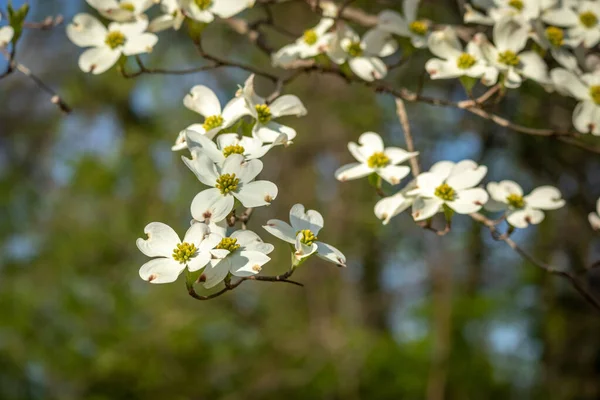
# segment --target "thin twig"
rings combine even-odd
[[[402,126],[408,152],[415,152],[415,148],[409,121],[403,99],[396,98],[396,108],[398,117]],[[410,165],[411,165],[412,173],[415,178],[420,174],[420,168],[418,160],[418,156],[414,156],[409,159]]]

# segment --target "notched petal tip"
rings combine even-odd
[[[147,281],[150,282],[151,282],[158,278],[158,275],[154,274],[152,274],[148,277]]]
[[[259,272],[263,269],[262,268],[261,266],[257,264],[256,266],[255,264],[252,268],[252,270],[258,273]]]

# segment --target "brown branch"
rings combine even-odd
[[[23,28],[29,29],[48,30],[52,29],[57,26],[61,24],[64,20],[63,15],[58,15],[54,17],[50,16],[46,17],[43,21],[39,22],[23,22]]]
[[[402,126],[408,152],[415,152],[415,149],[412,135],[409,121],[404,103],[402,99],[396,97],[396,109],[398,117]],[[420,169],[418,160],[418,156],[414,156],[416,157],[411,157],[409,161],[411,166],[412,173],[415,178],[420,174]]]

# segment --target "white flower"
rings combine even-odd
[[[266,99],[258,95],[254,89],[254,75],[251,75],[247,80],[242,91],[242,95],[245,100],[247,108],[251,116],[256,122],[252,131],[253,136],[259,139],[264,143],[286,143],[294,139],[296,135],[296,131],[292,128],[273,121],[273,119],[285,116],[295,116],[299,117],[307,114],[307,111],[300,99],[296,96],[292,95],[284,95],[277,98],[267,105]]]
[[[593,212],[588,215],[588,219],[591,225],[594,230],[600,230],[600,197],[597,201],[596,206],[596,213]]]
[[[212,22],[216,16],[223,18],[229,18],[254,5],[255,0],[179,0],[183,12],[186,16],[199,22],[208,23]]]
[[[574,73],[564,69],[557,68],[551,71],[551,77],[556,87],[561,93],[565,93],[575,98],[580,101],[574,109],[572,120],[575,127],[580,133],[591,133],[596,136],[600,136],[600,74],[584,74],[578,77]]]
[[[103,16],[109,19],[120,22],[131,21],[142,15],[143,13],[155,3],[155,0],[86,0],[88,4],[97,10]]]
[[[443,30],[434,32],[429,36],[428,43],[429,48],[432,53],[441,58],[433,58],[426,62],[425,67],[432,79],[445,79],[466,76],[477,78],[483,77],[482,82],[487,85],[492,85],[496,83],[498,75],[498,69],[489,65],[485,59],[478,45],[471,41],[467,45],[466,50],[464,50],[455,32],[450,26]]]
[[[347,62],[350,68],[357,76],[366,81],[378,80],[384,78],[387,74],[387,67],[380,57],[385,57],[394,53],[397,49],[397,43],[391,39],[390,34],[378,29],[371,29],[361,38],[349,27],[344,25],[338,28],[332,40],[327,53],[331,60],[335,63],[340,65]]]
[[[571,45],[576,46],[580,44],[587,48],[595,46],[600,40],[600,3],[596,1],[589,1],[581,0],[575,10],[566,5],[558,9],[549,11],[543,15],[542,19],[549,24],[568,28],[568,33],[572,40]]]
[[[179,0],[161,0],[161,7],[162,15],[152,20],[148,28],[149,31],[156,32],[172,28],[176,30],[179,30],[185,18],[185,17],[179,3]]]
[[[294,256],[298,265],[305,259],[315,253],[318,257],[343,267],[345,267],[346,261],[345,257],[339,250],[332,246],[322,242],[318,241],[317,236],[324,225],[322,215],[318,212],[314,210],[309,210],[305,212],[305,207],[301,204],[295,204],[290,211],[290,220],[291,226],[283,221],[274,219],[267,221],[263,228],[276,237],[293,245],[295,249]]]
[[[266,256],[274,250],[273,245],[263,242],[257,234],[249,230],[237,230],[227,237],[225,224],[219,224],[218,227],[211,223],[211,229],[218,234],[221,239],[215,249],[211,251],[213,257],[203,272],[203,286],[206,288],[212,288],[224,280],[229,273],[238,277],[246,277],[258,274],[261,270],[263,265],[270,261],[270,257]]]
[[[224,109],[222,109],[219,99],[211,89],[202,85],[198,85],[193,87],[183,100],[185,107],[200,114],[205,118],[203,124],[192,124],[186,129],[196,131],[207,136],[209,139],[213,139],[220,131],[231,126],[244,116],[250,114],[242,97],[235,97],[226,104]],[[178,136],[172,150],[176,151],[186,149],[184,130]]]
[[[322,18],[318,25],[310,29],[305,31],[302,37],[298,39],[293,43],[283,47],[272,56],[272,61],[274,66],[278,66],[285,67],[291,63],[299,59],[309,59],[325,52],[333,36],[333,33],[327,33],[330,28],[334,25],[335,21],[331,18]]]
[[[465,5],[466,11],[464,17],[464,21],[468,23],[476,23],[486,25],[493,25],[500,20],[508,18],[518,20],[524,23],[535,20],[542,14],[555,6],[558,0],[479,0],[476,5],[485,10],[486,14],[481,13],[473,8],[469,3]]]
[[[12,40],[14,33],[14,29],[10,26],[0,27],[0,48],[2,48],[8,46]]]
[[[409,166],[402,166],[398,165],[417,155],[418,152],[411,153],[396,147],[392,147],[384,148],[384,144],[381,138],[377,133],[371,132],[366,132],[361,135],[358,140],[359,144],[351,142],[347,145],[350,152],[358,162],[341,166],[335,173],[336,179],[343,181],[351,180],[361,178],[369,175],[375,173],[393,185],[397,184],[411,172]]]
[[[561,197],[560,191],[554,187],[550,186],[544,186],[536,188],[528,196],[523,196],[523,190],[516,182],[508,180],[498,182],[491,182],[486,186],[491,198],[485,207],[491,211],[507,211],[507,220],[509,224],[517,228],[525,228],[530,224],[539,224],[544,218],[544,212],[540,210],[554,210],[564,206],[565,202]]]
[[[267,181],[253,181],[262,170],[264,164],[259,160],[253,160],[245,161],[241,154],[233,154],[226,158],[222,166],[215,165],[211,159],[197,150],[192,159],[182,158],[184,162],[203,184],[212,187],[197,194],[191,203],[191,214],[195,220],[207,222],[218,222],[223,220],[234,208],[235,199],[239,200],[244,207],[250,208],[268,205],[277,197],[278,191],[277,187],[274,183]]]
[[[512,19],[503,19],[494,26],[493,35],[495,46],[490,43],[484,35],[480,33],[475,35],[474,39],[475,43],[479,44],[483,53],[487,59],[489,63],[499,69],[504,75],[504,85],[509,88],[516,88],[520,86],[522,81],[522,76],[530,78],[542,84],[546,85],[550,83],[547,71],[547,66],[541,57],[533,51],[520,52],[524,49],[528,39],[529,28],[527,24],[522,24]]]
[[[148,239],[137,238],[136,244],[140,251],[149,257],[157,257],[144,264],[139,270],[139,274],[142,279],[152,283],[167,283],[174,282],[187,266],[190,272],[201,270],[211,259],[210,250],[217,246],[221,239],[219,235],[212,233],[206,224],[198,223],[194,224],[188,229],[182,242],[175,231],[167,225],[159,222],[152,222],[145,227],[144,232],[148,235]]]
[[[242,154],[246,160],[257,159],[265,155],[273,146],[273,144],[265,145],[259,139],[245,136],[240,137],[239,135],[234,133],[220,134],[216,139],[216,143],[209,139],[207,136],[195,131],[187,130],[185,133],[187,146],[193,154],[195,149],[199,149],[216,164],[223,165],[224,161],[230,156],[234,154]]]
[[[580,72],[577,59],[573,53],[569,49],[572,39],[569,38],[569,33],[558,27],[554,26],[549,26],[545,28],[541,22],[537,21],[534,25],[534,30],[531,35],[535,42],[542,48],[546,50],[549,50],[552,56],[559,64],[568,69],[576,72]]]
[[[415,188],[416,183],[413,179],[405,188],[393,195],[382,199],[377,202],[374,208],[374,212],[377,218],[382,221],[383,225],[387,225],[391,219],[412,206],[415,198],[406,194]]]
[[[77,14],[72,22],[67,28],[67,35],[74,44],[81,47],[93,47],[83,52],[79,59],[79,67],[85,72],[90,72],[94,74],[99,74],[104,72],[114,65],[122,55],[127,56],[150,52],[159,39],[156,35],[144,32],[148,24],[147,19],[142,19],[129,23],[119,23],[113,22],[108,25],[108,29],[104,27],[100,21],[88,14]]]
[[[427,44],[427,36],[429,29],[429,23],[424,20],[418,20],[417,15],[419,0],[403,0],[403,9],[404,17],[392,10],[383,10],[378,16],[378,22],[377,27],[383,31],[405,37],[409,37],[413,46],[417,48],[424,48]]]
[[[475,187],[481,182],[488,170],[485,166],[478,166],[473,160],[464,160],[457,163],[446,161],[439,161],[431,167],[430,171],[420,174],[416,179],[416,188],[407,192],[408,196],[417,196],[412,206],[412,214],[415,221],[422,221],[430,218],[447,206],[456,213],[463,214],[477,213],[488,200],[488,195],[484,189]]]

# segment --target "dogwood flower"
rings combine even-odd
[[[415,221],[427,220],[437,213],[448,208],[459,214],[469,214],[479,211],[488,200],[488,195],[484,189],[476,187],[487,173],[487,167],[477,165],[473,160],[464,160],[457,163],[446,161],[440,161],[433,165],[430,170],[417,176],[415,189],[409,190],[406,195],[417,196],[412,205],[412,214]]]
[[[600,197],[597,201],[596,206],[596,213],[593,212],[588,215],[588,219],[590,224],[594,230],[600,230]]]
[[[179,3],[179,0],[161,0],[161,10],[163,14],[151,21],[148,30],[152,32],[157,32],[172,28],[176,30],[179,30],[185,18],[185,17]]]
[[[441,58],[432,58],[425,64],[425,68],[432,79],[443,79],[454,78],[465,76],[476,78],[482,77],[482,82],[488,86],[497,83],[498,69],[489,65],[486,60],[479,47],[473,42],[469,42],[464,50],[458,38],[454,29],[448,27],[442,30],[434,32],[429,36],[428,42],[428,46],[431,52]]]
[[[155,0],[86,0],[89,5],[97,10],[104,17],[115,21],[122,22],[134,20],[140,16],[155,3]]]
[[[182,158],[184,162],[202,183],[211,187],[197,194],[191,203],[191,213],[194,219],[202,222],[218,222],[224,219],[234,208],[235,198],[245,207],[251,208],[268,205],[277,197],[278,189],[274,183],[265,180],[253,181],[262,170],[263,163],[256,159],[245,161],[242,154],[232,154],[224,161],[222,166],[215,165],[209,157],[201,152],[196,151],[192,159]]]
[[[314,254],[323,259],[343,267],[346,267],[346,260],[344,255],[336,248],[328,244],[318,241],[317,236],[324,225],[322,214],[314,210],[309,210],[305,212],[305,207],[301,204],[296,204],[291,208],[289,216],[291,225],[283,221],[275,219],[270,220],[262,227],[276,237],[293,245],[295,250],[294,251],[295,265],[298,266],[308,257]]]
[[[192,124],[186,129],[196,131],[212,139],[222,130],[231,126],[244,116],[251,114],[246,107],[244,99],[240,97],[235,97],[226,104],[224,109],[222,109],[219,99],[211,89],[203,85],[198,85],[193,87],[183,100],[185,107],[196,112],[205,118],[203,124]],[[185,131],[181,131],[172,149],[173,151],[181,150],[186,148],[185,137]]]
[[[127,56],[150,52],[158,40],[157,36],[151,33],[145,33],[148,23],[146,19],[139,19],[134,22],[126,23],[119,23],[113,22],[108,25],[108,29],[103,26],[101,22],[91,15],[82,13],[75,16],[73,22],[67,26],[67,35],[72,42],[80,47],[92,47],[82,53],[79,59],[79,67],[85,72],[96,74],[101,74],[114,65],[122,55]]]
[[[307,111],[302,102],[297,96],[291,95],[284,95],[279,97],[267,104],[266,99],[258,95],[254,89],[254,74],[247,79],[241,92],[250,116],[256,121],[252,131],[253,136],[259,139],[264,143],[288,143],[296,137],[296,131],[292,128],[278,123],[272,120],[279,117],[288,116],[295,116],[299,117],[307,114]]]
[[[506,180],[499,182],[491,182],[486,186],[491,198],[485,207],[491,211],[507,211],[507,222],[512,226],[518,228],[525,228],[530,224],[539,224],[545,217],[543,210],[554,210],[564,206],[565,202],[561,197],[560,191],[554,187],[550,186],[544,186],[536,188],[528,195],[524,197],[522,188],[515,181]]]
[[[187,130],[185,132],[187,146],[194,154],[194,150],[199,149],[203,153],[210,158],[212,162],[219,165],[223,165],[224,161],[233,154],[242,154],[246,160],[257,159],[265,155],[273,146],[273,144],[265,145],[259,139],[245,136],[241,137],[234,133],[222,134],[216,137],[216,143],[209,139],[207,136],[195,131]]]
[[[464,21],[468,23],[476,23],[486,25],[493,25],[503,19],[514,19],[526,23],[537,19],[540,15],[553,8],[557,4],[558,0],[498,0],[488,1],[484,0],[475,2],[479,8],[485,9],[486,13],[484,14],[476,10],[469,4],[464,5],[466,10],[464,17]]]
[[[211,232],[206,224],[198,223],[191,226],[186,233],[182,242],[174,230],[166,224],[158,222],[152,222],[145,227],[144,232],[148,235],[148,239],[137,238],[136,244],[140,251],[149,257],[156,257],[144,264],[139,270],[139,274],[142,279],[152,283],[167,283],[174,282],[187,267],[190,272],[198,271],[208,264],[212,256],[210,250],[219,244],[221,237]]]
[[[366,132],[359,137],[358,144],[351,142],[347,145],[350,152],[358,162],[345,165],[339,168],[335,173],[335,177],[340,181],[344,181],[356,179],[364,177],[374,173],[378,175],[394,186],[410,173],[410,168],[407,166],[402,166],[398,165],[417,155],[419,152],[408,152],[400,148],[394,147],[384,148],[384,144],[382,138],[377,133],[371,132]]]
[[[533,51],[528,51],[522,52],[527,42],[528,38],[529,29],[527,25],[519,23],[511,19],[503,19],[494,26],[493,35],[495,46],[490,43],[483,33],[475,34],[474,40],[481,48],[482,52],[485,56],[490,64],[498,69],[504,76],[504,85],[509,88],[516,88],[520,86],[522,81],[522,76],[529,78],[546,85],[550,83],[547,70],[547,66],[541,57]]]
[[[561,92],[569,95],[580,101],[575,108],[573,113],[572,120],[573,124],[578,131],[582,133],[591,133],[596,136],[600,135],[600,74],[585,74],[578,76],[572,72],[565,69],[558,68],[551,71],[551,77],[557,89]]]
[[[596,45],[600,40],[600,4],[596,1],[591,1],[581,0],[575,5],[575,9],[565,4],[560,8],[549,11],[543,15],[542,19],[549,24],[567,28],[569,35],[572,39],[572,46],[577,46],[582,43],[585,48],[590,48]]]
[[[394,217],[411,207],[416,197],[406,195],[407,193],[415,188],[416,182],[413,180],[403,189],[394,195],[383,198],[377,202],[374,208],[374,212],[377,218],[381,220],[383,225],[387,225],[393,217]]]
[[[349,27],[345,25],[338,28],[332,40],[327,53],[331,60],[335,63],[340,65],[347,62],[352,72],[365,81],[370,81],[382,79],[387,75],[387,67],[380,57],[385,57],[391,55],[397,50],[397,43],[391,39],[390,34],[382,30],[376,29],[371,29],[364,35],[362,39]]]
[[[216,16],[222,18],[229,18],[254,5],[255,0],[179,0],[179,2],[184,14],[188,17],[199,22],[208,23],[212,22]]]
[[[325,53],[334,34],[328,32],[335,22],[334,18],[322,18],[320,22],[314,27],[305,31],[302,37],[298,39],[293,43],[283,47],[272,56],[272,62],[274,66],[285,67],[291,63],[299,59],[308,59],[316,56],[320,54]]]
[[[383,10],[378,16],[377,28],[383,31],[400,36],[410,38],[412,45],[417,48],[424,48],[427,44],[427,37],[429,29],[429,23],[424,20],[418,20],[417,15],[419,0],[403,0],[403,9],[404,17],[392,10]]]
[[[262,270],[262,266],[271,260],[267,255],[273,251],[274,246],[265,242],[255,233],[249,230],[237,230],[227,237],[225,224],[211,224],[211,230],[216,233],[221,240],[211,252],[213,257],[202,273],[205,288],[212,288],[224,280],[228,274],[239,277],[246,277],[256,275]]]
[[[549,50],[553,58],[562,66],[572,71],[578,72],[580,71],[577,59],[574,54],[570,51],[572,40],[568,35],[570,34],[557,26],[549,26],[545,28],[541,22],[537,21],[534,25],[534,30],[532,33],[532,37],[537,44],[544,50]]]
[[[12,40],[14,33],[14,29],[10,26],[5,26],[0,28],[0,48],[2,48],[8,46]]]

